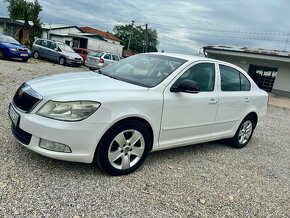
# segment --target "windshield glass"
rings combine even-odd
[[[122,60],[116,63],[102,69],[101,72],[104,74],[117,79],[138,85],[145,87],[153,87],[160,83],[167,77],[175,70],[184,63],[187,61],[185,60],[166,56],[162,55],[152,54],[139,54],[141,55],[136,55]]]
[[[73,53],[75,53],[72,48],[65,44],[58,44],[58,45],[62,51]]]
[[[20,43],[13,38],[9,36],[1,35],[0,36],[0,42],[3,43],[12,43],[20,45]]]
[[[103,53],[104,52],[92,51],[94,52],[90,52],[89,55],[89,56],[96,57],[101,57]]]

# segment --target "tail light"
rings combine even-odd
[[[104,59],[102,58],[100,58],[99,61],[99,63],[104,63]]]

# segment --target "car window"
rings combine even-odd
[[[35,44],[40,45],[41,45],[41,44],[43,40],[36,40]]]
[[[50,41],[43,40],[41,43],[42,46],[49,48],[51,43]]]
[[[116,55],[112,55],[113,60],[115,61],[119,61],[119,57]]]
[[[55,43],[51,43],[50,45],[50,49],[54,49],[53,50],[57,48],[57,45]]]
[[[86,55],[88,55],[89,52],[85,50],[83,50],[83,54]]]
[[[205,92],[212,91],[214,90],[215,78],[215,64],[213,63],[201,63],[193,66],[189,69],[183,74],[180,77],[175,83],[175,85],[180,83],[181,81],[186,80],[190,80],[195,81],[198,85],[200,89],[201,92]]]
[[[249,80],[246,78],[246,76],[241,73],[240,72],[241,86],[241,91],[250,91],[251,87]]]
[[[95,51],[92,52],[91,53],[90,51],[89,56],[96,57],[100,57],[104,54],[103,53]]]
[[[239,71],[238,70],[228,66],[222,65],[220,65],[221,85],[221,90],[224,91],[249,91],[250,89],[250,83],[248,79]]]
[[[82,50],[78,49],[73,49],[76,53],[80,54]]]
[[[106,54],[104,57],[104,59],[108,59],[111,60],[111,55],[110,54]]]
[[[220,67],[221,85],[221,90],[224,91],[240,91],[241,87],[240,86],[240,75],[239,77],[240,72],[234,68],[223,65],[218,66]]]

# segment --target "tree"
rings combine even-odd
[[[8,4],[7,8],[9,12],[9,15],[11,19],[15,19],[24,20],[24,26],[30,28],[30,43],[31,45],[34,40],[34,36],[40,37],[42,36],[42,32],[41,23],[39,16],[40,12],[42,11],[42,7],[38,1],[39,0],[34,0],[34,2],[32,2],[25,0],[5,0]],[[28,21],[32,21],[33,23],[32,28]]]
[[[128,25],[116,25],[113,30],[113,31],[115,35],[116,36],[122,40],[122,42],[121,42],[125,49],[127,49],[131,32],[131,28],[132,28],[132,32],[130,44],[130,50],[140,53],[144,52],[145,44],[145,29],[140,26],[133,26],[130,24],[126,24]],[[150,27],[147,31],[148,36],[148,40],[147,51],[150,52],[154,52],[158,51],[157,47],[159,43],[158,38],[158,34],[156,30],[154,29],[150,29]]]

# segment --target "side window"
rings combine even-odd
[[[79,54],[81,53],[81,50],[79,49],[74,49],[75,52]]]
[[[104,59],[108,59],[111,60],[111,55],[110,54],[106,54],[104,57]]]
[[[40,45],[42,45],[40,44],[44,41],[42,40],[37,40],[35,43],[35,44]]]
[[[250,83],[248,79],[239,71],[231,67],[223,65],[220,65],[221,86],[221,90],[224,91],[249,91],[250,89]]]
[[[241,73],[240,72],[241,86],[241,91],[250,91],[251,87],[249,80]]]
[[[112,55],[113,60],[115,61],[119,61],[119,57],[116,55]]]
[[[189,69],[182,75],[180,77],[176,82],[177,84],[184,80],[192,80],[198,83],[199,87],[201,92],[207,92],[212,91],[214,90],[215,78],[215,64],[213,63],[201,63],[193,66]]]
[[[53,50],[57,48],[56,44],[55,43],[51,43],[50,45],[50,49],[54,49]]]
[[[47,47],[48,43],[49,42],[44,40],[41,42],[41,46]]]

